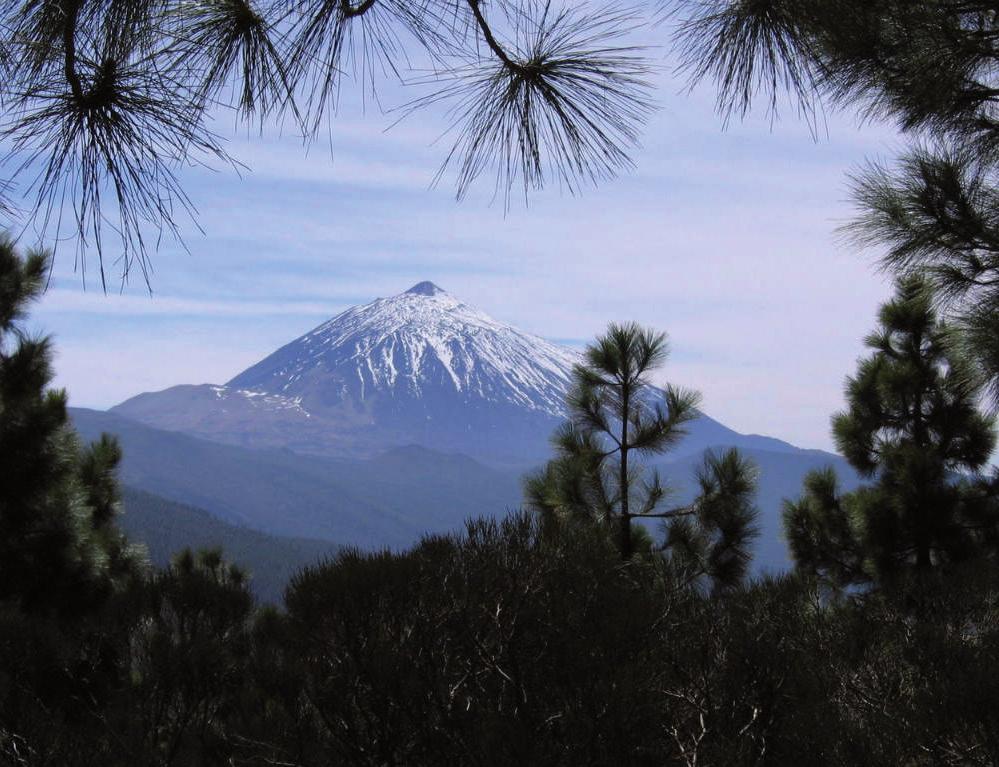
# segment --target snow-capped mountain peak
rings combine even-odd
[[[223,385],[190,385],[139,395],[114,408],[117,413],[149,425],[245,446],[286,448],[307,453],[361,457],[410,443],[518,466],[541,462],[551,453],[549,437],[566,415],[564,401],[578,353],[494,319],[426,280],[401,293],[347,309],[268,356]],[[684,443],[692,450],[719,444],[759,443],[760,438],[744,438],[703,416]],[[770,439],[780,451],[791,447]]]
[[[232,379],[226,386],[234,389],[257,391],[299,399],[307,410],[318,401],[345,400],[362,403],[389,397],[394,402],[455,398],[454,404],[503,403],[560,417],[564,414],[564,397],[576,353],[498,321],[459,300],[427,280],[402,293],[344,311]]]
[[[430,281],[423,281],[418,283],[405,292],[405,293],[428,296],[434,296],[447,292]]]
[[[306,452],[358,456],[410,443],[505,460],[535,460],[548,453],[548,437],[565,416],[564,402],[577,353],[500,321],[463,302],[430,281],[422,281],[403,292],[344,310],[221,385],[183,386],[135,397],[115,408],[119,413],[146,423],[243,445],[287,447]]]

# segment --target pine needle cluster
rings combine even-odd
[[[114,266],[123,281],[136,269],[148,284],[152,254],[164,235],[176,237],[196,211],[179,180],[182,169],[191,165],[235,165],[211,123],[227,112],[245,124],[288,123],[309,142],[318,136],[336,110],[342,85],[349,81],[376,96],[379,82],[422,83],[429,94],[411,101],[407,111],[442,103],[449,110],[454,140],[440,173],[455,169],[459,198],[486,171],[495,173],[496,189],[508,198],[514,186],[526,192],[554,183],[573,192],[625,169],[650,107],[645,53],[624,38],[644,16],[640,11],[533,0],[487,4],[479,0],[305,0],[293,3],[270,0],[20,0],[0,8],[0,100],[6,113],[0,129],[6,152],[9,226],[16,217],[13,202],[27,200],[23,225],[34,224],[44,238],[75,241],[84,275],[92,255],[105,291]]]
[[[842,231],[852,244],[880,251],[882,268],[901,276],[922,273],[969,355],[993,405],[999,407],[999,209],[999,18],[994,3],[959,0],[689,0],[678,5],[686,11],[676,47],[692,83],[708,77],[718,83],[718,105],[724,116],[743,115],[760,96],[772,111],[787,97],[811,119],[826,105],[858,112],[864,119],[892,123],[911,139],[909,148],[895,162],[873,162],[851,175],[851,187],[858,214]]]

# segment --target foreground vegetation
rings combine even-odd
[[[743,112],[758,89],[789,85],[807,113],[812,92],[892,121],[928,145],[915,148],[895,168],[873,166],[854,180],[860,217],[850,230],[860,243],[887,248],[883,263],[900,277],[898,296],[885,307],[833,428],[838,447],[869,484],[842,494],[829,473],[815,473],[783,512],[796,570],[785,576],[746,582],[745,544],[752,532],[751,468],[735,454],[707,457],[698,499],[688,507],[656,511],[662,489],[629,459],[670,445],[694,399],[673,391],[665,409],[632,413],[632,391],[655,358],[656,337],[617,327],[590,351],[554,461],[529,482],[535,513],[470,524],[464,534],[430,538],[403,554],[346,552],[296,575],[280,609],[255,606],[245,575],[215,551],[179,553],[169,567],[154,571],[117,528],[119,447],[110,438],[83,448],[67,424],[65,394],[52,391],[49,342],[25,335],[18,322],[45,280],[45,256],[18,258],[9,240],[0,247],[0,765],[251,765],[628,764],[995,765],[999,758],[999,479],[983,474],[995,444],[994,420],[977,411],[980,400],[999,403],[999,235],[996,230],[996,12],[988,3],[829,0],[743,2],[716,0],[683,28],[691,74],[718,79],[723,109]],[[98,112],[80,145],[87,155],[46,176],[55,192],[84,172],[84,192],[101,185],[89,171],[106,162],[111,177],[141,160],[121,137],[93,152],[93,143],[138,72],[104,76],[158,37],[155,4],[124,15],[116,2],[83,14],[71,3],[58,9],[27,4],[11,18],[33,53],[13,69],[33,84],[63,72],[71,94],[56,111],[33,112],[48,90],[29,87],[15,108],[23,120],[8,134],[29,148],[52,126]],[[587,63],[542,47],[526,64],[494,41],[477,2],[467,4],[508,77],[532,94]],[[536,150],[536,112],[509,103],[528,139],[503,143],[477,115],[503,115],[486,100],[469,114],[477,146],[501,159]],[[137,173],[120,210],[127,244],[139,221],[158,221],[170,195],[142,182],[161,167],[155,145],[149,170]],[[236,2],[187,40],[201,46],[237,16],[240,40],[267,54],[245,70],[247,79],[275,60],[260,35],[260,19]],[[339,47],[344,24],[384,4],[324,6],[338,20],[331,32],[304,35],[298,55]],[[599,177],[618,144],[579,145],[572,167]],[[205,105],[238,57],[228,57],[196,93]],[[660,544],[631,522],[639,516],[665,519],[669,532]],[[636,98],[613,88],[598,115],[611,119]],[[107,47],[107,18],[127,21],[113,55],[90,55]],[[175,113],[140,97],[153,128]],[[600,66],[581,95],[603,88],[614,67]],[[537,167],[523,164],[514,176],[530,187],[542,180]],[[483,158],[473,150],[463,161],[462,179],[475,177]],[[83,234],[95,209],[86,193],[76,214]],[[269,88],[243,90],[247,113]],[[317,104],[335,81],[325,77]]]
[[[925,286],[904,281],[869,342],[873,350],[849,385],[849,409],[834,420],[840,447],[871,485],[841,497],[827,474],[810,476],[801,499],[786,504],[785,519],[798,568],[794,574],[746,582],[747,546],[753,534],[752,467],[735,453],[706,456],[698,495],[690,505],[657,511],[666,489],[642,474],[637,458],[670,447],[694,399],[670,389],[663,408],[650,401],[644,374],[664,357],[664,339],[634,326],[616,326],[593,346],[577,376],[572,422],[559,434],[554,462],[527,482],[532,510],[498,521],[473,521],[462,534],[431,537],[404,553],[346,551],[297,573],[278,608],[255,605],[246,574],[215,550],[178,553],[169,567],[152,569],[118,529],[117,444],[108,437],[84,449],[67,423],[65,393],[52,391],[49,343],[25,334],[20,320],[45,281],[45,255],[20,258],[9,240],[0,243],[0,526],[0,765],[486,765],[999,764],[999,512],[995,480],[978,474],[995,445],[994,423],[974,408],[981,389],[937,321]],[[663,541],[631,521],[644,515],[664,521]]]
[[[681,587],[660,560],[622,562],[607,537],[578,529],[547,541],[532,518],[521,516],[499,523],[473,523],[465,535],[428,540],[406,554],[348,554],[300,573],[288,590],[284,610],[254,610],[245,580],[213,554],[181,555],[170,569],[136,581],[88,616],[67,620],[5,608],[2,621],[2,757],[12,764],[360,764],[995,764],[999,756],[999,619],[995,607],[999,586],[994,572],[957,572],[922,591],[922,612],[916,616],[890,596],[825,602],[811,585],[796,577],[768,580],[712,598]]]

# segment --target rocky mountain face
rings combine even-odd
[[[431,282],[421,282],[403,293],[346,310],[258,362],[223,385],[186,385],[134,397],[112,409],[117,414],[160,428],[245,447],[285,448],[302,453],[339,457],[369,457],[397,446],[415,444],[438,451],[462,453],[494,464],[527,466],[549,456],[549,436],[565,415],[564,400],[577,353],[496,320],[452,296]],[[713,445],[732,445],[794,452],[794,447],[770,438],[740,435],[703,415],[694,425],[680,452],[693,453]]]

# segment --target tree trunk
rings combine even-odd
[[[928,507],[925,492],[930,489],[925,486],[923,492],[914,509],[916,528],[916,567],[917,573],[922,574],[928,573],[932,565],[930,554],[931,544],[931,536],[929,532],[929,516],[932,512],[932,508]],[[925,452],[931,447],[923,412],[925,398],[928,394],[921,385],[916,393],[913,411],[913,436],[920,451]],[[921,348],[923,338],[922,333],[916,332],[915,337],[916,348]],[[927,477],[921,477],[921,484],[926,483]]]
[[[631,516],[629,512],[628,461],[628,430],[631,402],[630,382],[625,380],[622,385],[622,426],[620,446],[620,475],[619,480],[621,504],[621,520],[620,543],[622,560],[627,560],[631,558],[633,551],[633,547],[630,522]]]
[[[929,547],[922,544],[919,545],[917,552],[917,559],[916,566],[918,571],[922,572],[926,572],[931,568],[931,563]]]
[[[621,553],[624,560],[630,559],[633,553],[633,546],[630,522],[630,515],[622,515],[621,522],[620,541]]]
[[[925,513],[922,509],[918,509],[917,513],[922,518],[918,519],[919,529],[917,533],[916,546],[916,568],[917,572],[923,574],[928,572],[932,566],[931,555],[931,547],[930,536],[926,533],[927,521],[925,518]]]

